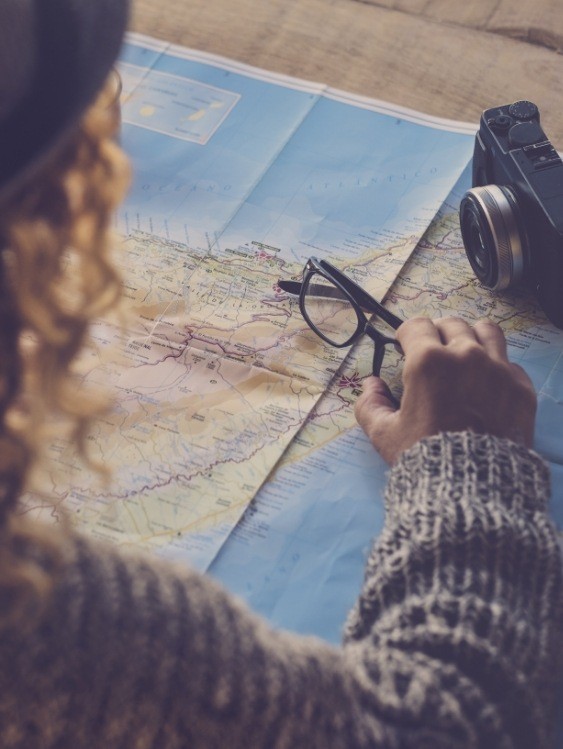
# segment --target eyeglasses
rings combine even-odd
[[[340,348],[349,346],[356,342],[362,335],[367,334],[375,344],[372,369],[374,375],[379,376],[387,346],[391,345],[400,351],[400,347],[395,338],[382,334],[368,319],[365,312],[372,313],[383,321],[395,331],[404,321],[387,310],[357,284],[327,261],[310,258],[305,265],[302,282],[280,280],[278,284],[282,289],[292,294],[298,294],[300,310],[306,322],[319,337],[331,345]]]

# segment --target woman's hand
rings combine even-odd
[[[460,318],[451,317],[442,319],[414,318],[404,323],[396,333],[405,357],[403,376],[404,390],[400,406],[397,410],[384,381],[375,377],[365,380],[363,393],[357,402],[355,411],[357,419],[377,450],[387,462],[394,463],[402,452],[424,437],[447,431],[469,430],[511,439],[528,447],[532,446],[536,404],[536,396],[530,379],[521,367],[508,361],[504,334],[498,325],[488,320],[479,321],[473,327]]]

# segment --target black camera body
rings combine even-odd
[[[460,224],[467,256],[476,275],[483,285],[494,290],[505,289],[523,283],[535,293],[548,318],[557,326],[563,328],[563,162],[541,128],[539,111],[536,105],[528,101],[518,101],[512,104],[484,110],[476,137],[472,168],[472,189],[465,194],[460,205]]]

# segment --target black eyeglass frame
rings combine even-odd
[[[343,348],[351,345],[357,341],[362,335],[367,334],[373,341],[375,346],[372,369],[374,375],[379,376],[387,345],[393,345],[400,351],[400,347],[396,339],[385,335],[376,329],[365,314],[364,310],[375,315],[395,330],[402,324],[403,320],[389,311],[351,279],[327,261],[311,257],[307,262],[303,271],[303,279],[299,295],[299,306],[302,316],[313,331],[322,339],[329,344],[338,348]],[[322,333],[311,320],[306,311],[305,300],[311,285],[311,279],[317,274],[323,276],[342,292],[343,297],[349,301],[355,311],[358,321],[358,326],[355,332],[343,343],[336,343]],[[319,287],[319,296],[326,292],[326,287]]]

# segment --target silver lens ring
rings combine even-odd
[[[463,199],[461,212],[464,241],[470,261],[480,280],[489,288],[496,290],[505,289],[515,284],[523,277],[525,258],[525,247],[518,220],[516,199],[511,190],[505,186],[489,185],[473,188],[467,192]],[[464,228],[464,215],[468,212],[473,213],[478,219],[479,223],[486,222],[483,233],[492,240],[492,246],[486,246],[485,250],[495,255],[491,258],[495,272],[484,280],[472,260]]]

